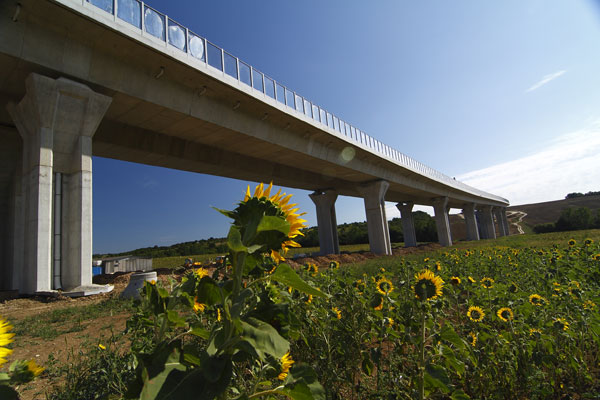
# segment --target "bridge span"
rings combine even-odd
[[[92,231],[92,155],[252,181],[272,182],[276,185],[309,190],[316,206],[321,252],[339,253],[336,228],[335,203],[338,194],[364,198],[371,250],[382,255],[392,253],[384,201],[396,202],[401,214],[406,246],[416,246],[412,209],[414,204],[433,205],[440,244],[452,245],[448,216],[449,208],[463,209],[469,240],[509,234],[506,214],[507,200],[469,186],[432,169],[381,142],[166,16],[137,0],[24,0],[1,3],[0,8],[0,218],[0,269],[0,289],[16,289],[23,293],[47,292],[61,288],[81,293],[97,290],[91,285]]]

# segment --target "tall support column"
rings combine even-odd
[[[53,255],[52,251],[53,221],[53,172],[62,172],[64,180],[63,211],[61,221],[62,237],[61,252],[63,256],[61,263],[62,287],[66,289],[91,285],[92,236],[92,138],[112,99],[94,92],[86,86],[63,78],[56,80],[36,74],[30,74],[26,80],[26,94],[19,104],[9,103],[8,110],[23,140],[22,189],[24,223],[22,272],[17,287],[21,293],[33,293],[53,289],[51,276]]]
[[[440,198],[434,199],[434,206],[435,220],[438,234],[438,238],[439,242],[442,246],[451,246],[452,242],[449,219],[448,214],[448,197],[442,197]]]
[[[505,233],[506,236],[510,235],[510,225],[508,221],[506,209],[506,207],[503,207],[502,210],[501,214],[501,218]]]
[[[480,239],[479,234],[477,223],[475,215],[475,203],[468,203],[463,206],[463,210],[462,210],[466,225],[467,240],[471,241]]]
[[[498,225],[498,232],[499,236],[505,236],[507,235],[506,228],[504,224],[504,216],[503,208],[498,207],[494,207],[493,210],[493,215],[495,216],[497,227]]]
[[[335,207],[335,202],[338,195],[334,190],[327,190],[323,192],[317,191],[309,195],[309,196],[316,206],[320,251],[320,255],[335,254],[339,254],[339,245]]]
[[[398,203],[396,206],[399,210],[401,214],[401,221],[403,230],[404,242],[405,247],[416,247],[417,245],[416,234],[413,215],[412,214],[412,210],[414,206],[414,202],[404,202],[402,203]]]
[[[388,255],[392,254],[389,230],[385,209],[385,202],[384,198],[389,186],[388,182],[382,180],[358,187],[364,199],[367,222],[369,240],[371,253]]]
[[[483,206],[479,208],[479,212],[481,227],[482,239],[495,239],[496,237],[495,228],[493,220],[492,210],[493,206]]]

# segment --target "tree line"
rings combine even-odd
[[[570,207],[561,211],[561,215],[555,223],[548,223],[535,225],[533,229],[535,233],[543,233],[565,231],[580,230],[600,228],[600,209],[594,211],[586,207]]]
[[[101,258],[128,255],[154,258],[223,253],[227,252],[226,238],[215,238],[211,238],[175,244],[170,246],[157,246],[142,248],[122,253],[104,254],[95,254],[93,258]],[[368,232],[366,222],[355,222],[338,225],[338,235],[340,245],[355,244],[368,244]],[[413,215],[417,240],[425,242],[438,242],[437,231],[434,219],[427,213],[417,210]],[[304,247],[314,247],[319,246],[318,233],[317,227],[310,227],[302,230],[304,236],[299,236],[294,239]],[[395,242],[400,242],[404,240],[400,218],[393,218],[389,223],[390,241]]]

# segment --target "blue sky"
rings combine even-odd
[[[508,0],[499,2],[466,1],[312,1],[297,2],[266,0],[255,2],[227,0],[216,2],[149,0],[148,4],[297,92],[392,147],[444,173],[504,197],[517,204],[558,199],[573,191],[600,190],[600,51],[600,8],[597,1]],[[233,208],[245,190],[246,182],[98,158],[94,158],[94,253],[124,251],[142,246],[163,245],[204,238],[225,236],[229,221],[209,207]],[[363,201],[355,198],[340,198],[335,205],[339,223],[365,220]],[[316,225],[315,211],[306,191],[286,189],[307,213],[308,225]],[[392,203],[388,203],[388,218],[399,216]]]

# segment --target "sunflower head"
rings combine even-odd
[[[287,376],[292,365],[295,362],[290,355],[288,351],[280,360],[281,367],[281,371],[279,375],[278,374],[278,379],[284,381]]]
[[[375,311],[381,311],[383,308],[384,302],[384,298],[380,294],[376,294],[374,298],[371,301],[371,305]]]
[[[206,304],[198,302],[198,298],[196,297],[195,296],[193,308],[194,312],[198,313],[199,312],[204,312],[205,308],[206,308]]]
[[[424,270],[419,273],[415,275],[416,282],[413,286],[416,298],[422,301],[430,300],[442,295],[442,290],[444,282],[439,276],[435,276],[433,272],[429,270]]]
[[[572,246],[576,245],[576,241],[573,239],[571,239],[568,241],[568,245],[572,247]]]
[[[553,324],[554,328],[558,329],[559,330],[567,331],[569,328],[569,323],[563,318],[555,318]]]
[[[595,303],[594,302],[590,300],[586,300],[583,304],[583,308],[587,310],[595,310],[596,306],[597,307]]]
[[[506,307],[502,307],[504,308],[500,308],[497,312],[497,315],[499,319],[505,322],[511,321],[514,317],[513,312],[510,308]]]
[[[383,295],[387,295],[392,292],[394,288],[391,281],[384,277],[381,277],[377,282],[376,280],[376,285],[377,291]]]
[[[545,305],[546,301],[546,299],[541,296],[537,294],[533,294],[529,296],[529,301],[532,305],[537,306],[541,306]]]
[[[492,288],[494,284],[494,280],[493,279],[488,277],[485,277],[481,279],[481,284],[484,288],[488,289]]]
[[[587,238],[584,240],[584,244],[586,247],[592,245],[594,243],[593,239],[589,238]]]
[[[542,333],[542,331],[538,329],[534,328],[530,328],[529,331],[529,336],[536,338],[536,339],[540,337]]]
[[[457,286],[460,285],[461,281],[462,280],[458,277],[454,276],[452,278],[451,276],[450,282],[453,286]]]
[[[316,264],[312,263],[308,263],[306,264],[305,264],[304,268],[307,272],[313,276],[313,277],[317,275],[318,271],[318,267]]]
[[[600,253],[596,254],[592,257],[595,261],[600,261]]]
[[[329,268],[332,269],[338,269],[340,265],[340,263],[338,261],[334,260],[329,263]]]
[[[467,315],[471,321],[477,322],[481,322],[483,319],[485,315],[484,311],[480,307],[476,306],[470,306],[467,312]]]
[[[468,335],[468,336],[470,339],[469,343],[474,347],[476,346],[477,340],[477,334],[473,332],[470,332]]]
[[[10,332],[13,328],[13,326],[9,324],[9,322],[1,317],[0,318],[0,366],[4,364],[6,361],[5,357],[11,354],[12,350],[5,347],[12,342],[12,338],[13,338],[15,334]]]
[[[358,281],[353,282],[353,286],[361,295],[366,289],[366,285],[362,279],[356,280]]]
[[[331,309],[335,317],[339,320],[343,317],[342,316],[341,311],[336,307],[334,307]]]
[[[305,227],[304,220],[299,218],[306,213],[297,213],[298,208],[293,208],[298,204],[289,204],[292,195],[282,194],[280,189],[276,194],[271,195],[272,183],[265,189],[261,182],[256,188],[252,196],[249,185],[244,198],[233,211],[220,211],[234,220],[233,224],[239,231],[245,246],[262,245],[261,251],[269,253],[276,262],[282,261],[289,247],[301,247],[292,239],[302,234],[300,230]]]
[[[475,284],[476,282],[476,281],[472,276],[468,276],[468,280],[469,284]]]

